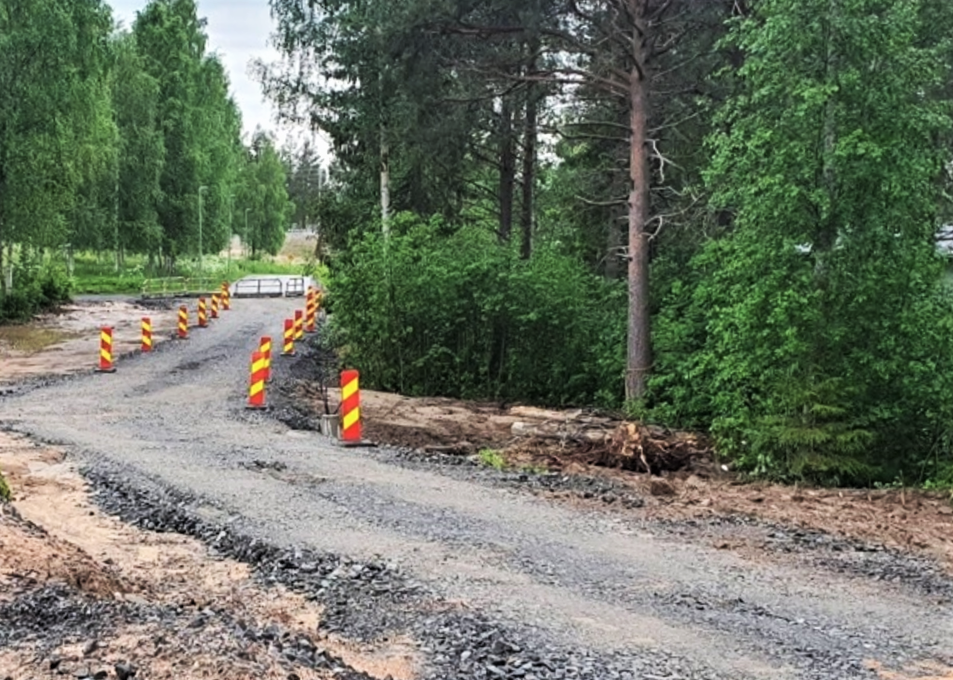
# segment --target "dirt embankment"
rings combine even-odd
[[[416,398],[362,389],[362,406],[366,437],[379,443],[431,452],[477,458],[481,450],[493,449],[505,464],[516,470],[550,471],[610,478],[634,490],[647,501],[639,512],[651,519],[677,520],[743,516],[929,555],[939,560],[953,574],[953,496],[908,489],[869,490],[802,488],[777,485],[744,483],[715,461],[711,445],[698,435],[634,426],[602,414],[573,410],[554,410],[471,402],[440,398]],[[312,382],[300,382],[297,397],[316,413],[324,410],[322,395]],[[329,389],[328,398],[332,411],[339,402],[339,390]]]
[[[175,329],[176,317],[171,304],[152,303],[146,306],[132,301],[104,301],[71,303],[54,312],[42,315],[26,324],[0,326],[0,384],[38,377],[76,373],[91,370],[98,362],[100,327],[108,326],[114,327],[114,355],[118,356],[139,349],[141,341],[141,317],[149,317],[152,323],[154,340],[158,342]]]
[[[317,634],[321,608],[280,586],[262,588],[252,577],[247,565],[230,560],[211,558],[203,544],[177,534],[144,532],[100,513],[90,502],[84,481],[58,451],[31,445],[28,441],[0,433],[0,464],[13,488],[14,504],[0,506],[0,647],[0,678],[36,678],[52,673],[76,678],[95,677],[180,678],[313,678],[342,677],[332,671],[336,666],[354,671],[344,677],[411,679],[417,661],[409,647],[370,648]]]

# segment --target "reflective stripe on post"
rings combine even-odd
[[[228,281],[222,283],[221,294],[222,310],[225,311],[230,310],[230,287]]]
[[[249,395],[247,408],[252,409],[263,409],[266,407],[265,402],[265,379],[266,375],[265,358],[261,352],[254,352],[252,355],[251,372],[249,390]]]
[[[220,297],[218,293],[214,293],[211,297],[211,318],[215,319],[219,318],[219,303]]]
[[[146,353],[151,352],[153,348],[152,331],[151,319],[148,317],[142,317],[141,322],[141,352]]]
[[[271,381],[271,358],[272,342],[270,336],[263,336],[260,338],[259,351],[263,356],[265,361],[265,370],[266,372],[265,379],[266,383]]]
[[[305,333],[314,333],[316,330],[316,292],[314,288],[309,288],[307,295],[306,311],[305,316]]]
[[[188,311],[187,307],[183,305],[179,309],[177,332],[178,339],[188,339]]]
[[[294,322],[291,318],[284,321],[283,342],[283,347],[282,356],[295,356],[294,341]]]
[[[207,305],[205,297],[200,297],[198,303],[198,328],[206,328],[208,324]]]
[[[362,442],[359,382],[359,373],[355,370],[346,370],[341,373],[341,438],[344,442],[357,443]]]
[[[304,315],[302,310],[300,309],[294,311],[294,340],[298,341],[302,339],[304,335],[303,320]]]
[[[99,362],[97,369],[98,372],[111,373],[116,371],[113,362],[113,328],[105,326],[101,328]]]

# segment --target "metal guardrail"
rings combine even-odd
[[[285,296],[303,296],[305,293],[305,279],[302,277],[285,279],[285,290],[284,292]]]
[[[143,298],[163,298],[209,296],[219,290],[221,284],[219,280],[208,277],[168,277],[166,278],[148,279],[143,282],[141,293]],[[297,297],[305,295],[307,288],[306,277],[284,276],[255,276],[236,281],[232,285],[232,294],[236,297]]]
[[[281,297],[283,294],[282,278],[273,277],[258,277],[253,279],[243,279],[235,282],[232,287],[233,288],[232,295],[235,297]]]
[[[210,277],[165,277],[167,278],[146,279],[143,283],[141,291],[142,298],[191,297],[189,296],[209,295],[218,290],[220,284]]]

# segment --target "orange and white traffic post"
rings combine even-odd
[[[286,319],[284,322],[283,337],[283,347],[282,356],[295,356],[294,339],[294,330],[295,322],[291,319]]]
[[[184,305],[179,308],[178,318],[177,333],[177,338],[183,340],[188,338],[188,308]]]
[[[294,313],[293,325],[294,331],[294,340],[299,341],[303,339],[304,333],[304,322],[303,324],[304,315],[303,310],[297,309]]]
[[[220,297],[218,293],[214,293],[211,297],[211,318],[215,319],[219,318],[219,303]]]
[[[266,382],[271,382],[271,367],[272,345],[271,336],[263,336],[260,338],[259,351],[263,356],[265,361],[265,368],[266,374],[265,378]]]
[[[316,322],[317,304],[316,289],[309,287],[307,295],[305,318],[305,332],[310,334],[316,332]]]
[[[205,297],[200,297],[198,301],[198,328],[204,328],[208,327],[208,322],[207,303]]]
[[[266,362],[264,356],[261,352],[254,352],[252,356],[251,371],[248,402],[247,409],[262,409],[266,408],[265,397]]]
[[[341,438],[344,443],[362,443],[359,381],[359,372],[355,370],[346,370],[341,373]]]
[[[113,356],[113,328],[105,326],[101,328],[100,341],[99,363],[96,370],[102,373],[111,373],[115,371]]]
[[[222,283],[221,292],[222,309],[225,311],[230,310],[230,284],[226,281]]]
[[[153,348],[152,330],[151,319],[148,317],[141,317],[141,352],[146,353],[151,352]]]

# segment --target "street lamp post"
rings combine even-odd
[[[245,235],[243,239],[243,245],[247,245],[249,237],[248,224],[248,214],[251,208],[245,208]],[[243,256],[247,257],[247,252],[245,252]]]
[[[231,251],[233,228],[233,210],[234,194],[229,194],[229,222],[228,231],[227,254],[227,272],[230,277],[231,263]]]
[[[204,191],[207,191],[208,187],[203,185],[198,188],[198,197],[199,219],[198,223],[199,229],[198,237],[199,253],[199,269],[200,275],[204,275],[203,256],[203,208],[202,195]]]

